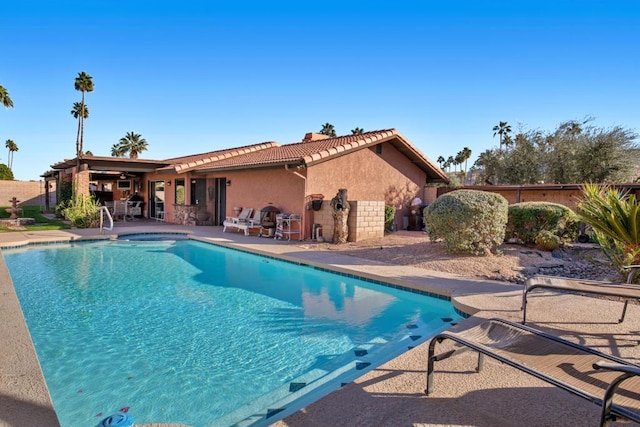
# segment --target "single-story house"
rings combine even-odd
[[[355,135],[332,137],[315,133],[307,133],[301,142],[281,145],[274,141],[163,160],[151,160],[88,156],[68,160],[52,165],[53,173],[48,173],[47,178],[76,183],[78,193],[94,193],[101,201],[122,200],[135,196],[144,201],[144,216],[178,224],[221,225],[227,216],[233,216],[239,207],[250,207],[256,210],[271,206],[284,213],[301,215],[301,239],[316,237],[316,230],[322,228],[324,237],[331,238],[333,228],[330,201],[340,189],[346,189],[351,208],[349,216],[349,239],[353,241],[382,236],[384,232],[384,206],[395,206],[398,228],[402,227],[402,219],[410,214],[412,201],[425,199],[427,192],[434,193],[433,184],[449,182],[447,175],[394,128]]]

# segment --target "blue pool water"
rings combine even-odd
[[[118,242],[114,241],[44,246],[3,251],[62,427],[94,426],[103,418],[127,407],[136,424],[156,422],[181,423],[195,426],[267,424],[334,389],[443,330],[460,319],[449,302],[311,268],[191,240]]]

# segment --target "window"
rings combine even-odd
[[[183,179],[176,179],[175,182],[175,203],[178,204],[184,205],[185,203],[185,180]]]
[[[129,180],[119,180],[117,183],[117,188],[120,190],[130,190],[131,188],[131,181]]]

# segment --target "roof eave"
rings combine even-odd
[[[302,159],[290,159],[292,160],[274,162],[272,163],[247,164],[237,165],[218,167],[209,167],[196,169],[191,172],[197,174],[203,174],[227,171],[243,170],[252,169],[263,169],[283,167],[287,166],[290,167],[304,166],[305,164]]]

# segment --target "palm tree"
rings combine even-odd
[[[320,134],[326,135],[330,137],[336,137],[336,134],[335,129],[333,125],[327,122],[323,125],[321,131],[320,129]]]
[[[462,151],[463,157],[465,164],[465,172],[467,169],[467,163],[472,154],[472,150],[467,147],[464,147]]]
[[[78,120],[78,126],[77,141],[80,141],[80,132],[81,128],[79,119],[82,115],[83,120],[89,117],[89,110],[87,105],[82,106],[84,105],[80,102],[74,102],[73,107],[70,113],[71,113],[76,120]],[[77,146],[78,149],[78,143]]]
[[[439,156],[437,159],[437,163],[439,164],[441,169],[444,169],[444,164],[446,161],[444,157],[443,156]]]
[[[356,128],[351,130],[352,135],[360,135],[364,133],[364,130],[362,128],[356,127]]]
[[[18,151],[19,149],[18,147],[13,140],[7,138],[5,146],[8,150],[8,154],[7,165],[10,170],[12,170],[13,157],[14,153]]]
[[[514,143],[514,142],[510,135],[506,134],[503,139],[503,143],[505,147],[505,150],[508,150],[509,147],[515,144]]]
[[[119,144],[114,144],[111,149],[111,156],[116,157],[124,157],[127,151],[125,147],[123,145]]]
[[[504,137],[511,133],[511,126],[506,122],[501,121],[500,120],[499,125],[494,126],[493,129],[494,133],[493,136],[499,135],[500,145],[500,150],[502,150],[502,146]]]
[[[85,92],[92,92],[94,88],[92,77],[83,71],[79,73],[75,80],[75,89],[82,92],[82,97],[78,117],[79,125],[78,136],[76,144],[76,153],[78,158],[78,162],[83,153],[83,140],[85,112]]]
[[[8,108],[13,107],[13,102],[9,96],[7,89],[0,85],[0,103],[6,108]]]
[[[468,160],[471,156],[472,152],[472,150],[467,147],[464,147],[462,151],[459,153],[460,161],[461,165],[463,162],[465,166],[464,168],[463,179],[464,177],[463,184],[466,183],[466,177],[468,169],[467,168]]]
[[[457,164],[453,156],[449,156],[447,160],[448,164],[454,166],[454,172],[457,171]]]
[[[148,149],[148,145],[147,141],[138,134],[132,131],[127,133],[124,137],[120,139],[119,143],[125,153],[128,152],[129,154],[129,158],[136,159],[138,158],[138,154]]]

